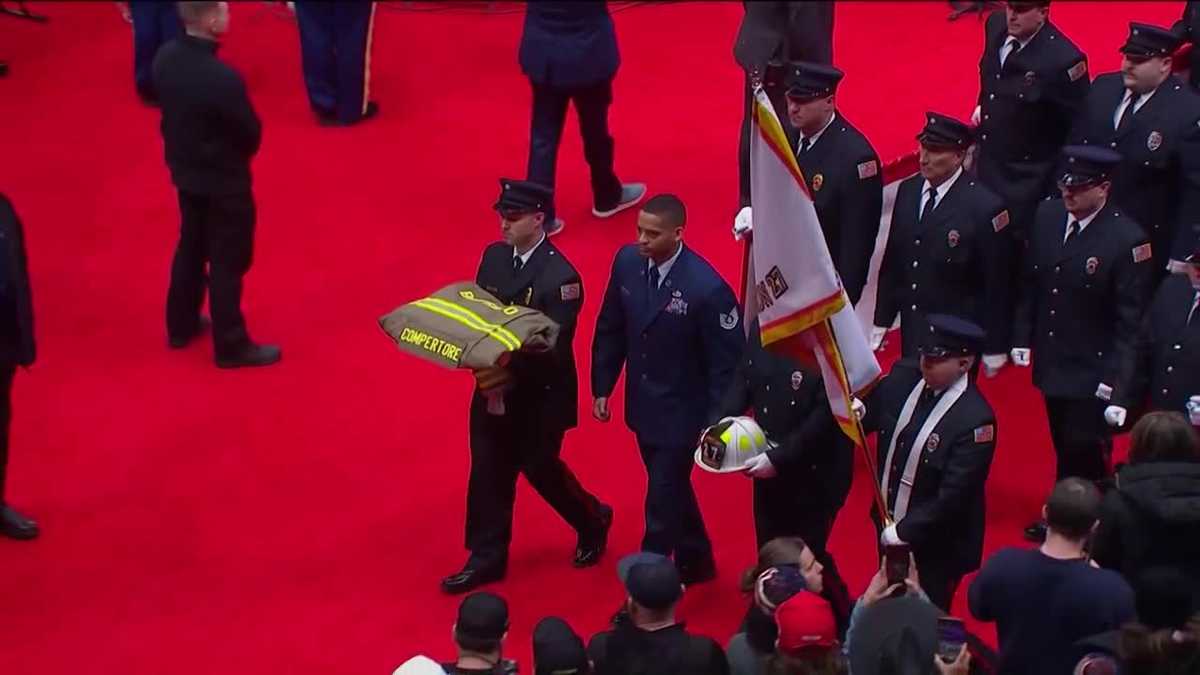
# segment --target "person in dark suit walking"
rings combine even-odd
[[[1118,387],[1111,406],[1105,409],[1105,417],[1111,426],[1125,426],[1128,411],[1174,411],[1189,416],[1188,401],[1200,397],[1200,276],[1200,244],[1196,249],[1186,260],[1186,274],[1172,274],[1162,281],[1144,317],[1131,360],[1123,369],[1122,386]]]
[[[774,448],[756,457],[746,468],[746,475],[754,479],[753,506],[757,548],[778,537],[800,537],[818,555],[826,553],[826,544],[834,522],[849,493],[854,465],[853,444],[841,430],[831,411],[820,372],[792,359],[771,353],[762,347],[759,323],[750,324],[745,352],[730,382],[713,423],[724,417],[744,415],[749,409]]]
[[[743,2],[744,16],[739,28],[734,47],[734,59],[744,71],[744,113],[739,138],[739,207],[750,206],[749,138],[754,86],[764,77],[769,63],[779,64],[798,61],[831,64],[833,59],[834,2],[830,0],[787,1],[783,0],[756,0]],[[780,92],[767,90],[781,119],[786,109]]]
[[[573,103],[577,112],[585,157],[590,169],[593,200],[592,215],[598,218],[608,218],[636,204],[646,194],[646,185],[639,183],[622,184],[614,172],[614,142],[608,130],[608,109],[612,101],[612,83],[620,63],[614,26],[604,0],[534,2],[527,5],[519,53],[520,66],[531,84],[533,94],[530,149],[527,176],[530,181],[553,188],[555,184],[557,154],[569,103]],[[562,231],[564,223],[551,203],[547,217],[547,234],[553,236]]]
[[[327,126],[348,126],[372,117],[378,113],[378,103],[369,100],[370,59],[375,3],[370,0],[298,0],[294,5],[300,38],[303,72],[310,104],[320,124]]]
[[[1164,277],[1169,265],[1182,271],[1182,259],[1191,254],[1197,238],[1192,226],[1200,220],[1200,97],[1172,73],[1172,54],[1181,42],[1177,34],[1153,25],[1132,23],[1127,41],[1122,47],[1123,58],[1121,71],[1099,76],[1071,133],[1072,143],[1108,147],[1120,153],[1122,160],[1112,176],[1112,200],[1146,231],[1153,246],[1155,282]]]
[[[961,315],[986,328],[983,359],[986,370],[992,375],[1007,362],[1011,321],[1011,247],[1004,230],[1009,224],[1009,214],[1000,198],[964,171],[963,161],[974,137],[969,127],[958,120],[930,111],[920,136],[920,173],[902,182],[897,192],[887,243],[880,270],[872,343],[875,350],[881,346],[884,335],[898,314],[901,318],[902,357],[915,357],[928,329],[924,316],[931,313]]]
[[[579,535],[572,564],[580,568],[597,564],[604,551],[614,512],[586,491],[559,456],[565,432],[577,425],[577,377],[573,343],[578,317],[583,301],[583,285],[577,270],[546,238],[543,226],[552,194],[548,188],[530,182],[501,179],[501,194],[494,208],[499,212],[504,241],[493,243],[485,250],[476,277],[477,284],[506,304],[518,304],[538,310],[560,325],[554,349],[546,354],[515,353],[508,365],[476,372],[478,385],[470,404],[471,469],[467,497],[466,546],[472,552],[463,570],[444,579],[441,586],[447,593],[461,593],[502,578],[506,572],[517,477],[523,474],[532,486]],[[489,410],[484,391],[496,386],[504,386],[504,411],[498,415]]]
[[[592,349],[591,386],[594,418],[606,423],[610,418],[609,399],[623,368],[626,372],[625,423],[635,434],[647,475],[646,524],[641,549],[675,557],[685,584],[711,580],[716,573],[711,546],[691,481],[693,454],[701,431],[714,418],[741,356],[745,339],[734,292],[710,264],[682,242],[687,210],[677,196],[665,194],[649,199],[638,216],[638,243],[624,246],[617,252],[596,326]]]
[[[261,143],[261,124],[251,104],[242,76],[215,56],[220,37],[227,31],[229,12],[227,2],[179,2],[179,9],[187,34],[163,46],[156,57],[153,70],[162,110],[161,126],[166,161],[179,196],[182,228],[172,267],[166,309],[168,345],[175,350],[185,347],[204,330],[200,314],[207,276],[216,366],[224,368],[271,365],[280,359],[281,351],[278,346],[257,344],[250,340],[241,309],[242,281],[251,266],[256,212],[251,186],[251,160]]]
[[[980,91],[974,121],[978,126],[976,171],[981,182],[1004,199],[1011,217],[1010,235],[1021,252],[1038,202],[1056,191],[1054,170],[1060,160],[1061,149],[1090,89],[1086,55],[1049,19],[1050,1],[1044,0],[1031,2],[1008,2],[1005,11],[992,14],[985,23],[985,46],[979,63]]]
[[[920,585],[933,603],[948,613],[961,578],[981,564],[985,526],[985,486],[994,453],[997,434],[995,414],[969,374],[986,338],[980,326],[960,317],[933,314],[927,317],[927,331],[922,338],[919,365],[911,359],[901,359],[865,400],[864,429],[878,432],[880,486],[894,522],[886,527],[876,509],[871,512],[881,530],[882,545],[909,544],[915,561]]]
[[[1123,159],[1115,150],[1085,146],[1066,146],[1063,151],[1068,169],[1058,181],[1063,199],[1044,201],[1038,208],[1025,259],[1014,322],[1012,360],[1017,366],[1033,366],[1033,381],[1043,395],[1057,461],[1056,482],[1072,476],[1099,482],[1110,474],[1112,439],[1103,414],[1106,405],[1124,395],[1118,390],[1122,369],[1132,357],[1138,329],[1150,293],[1152,247],[1140,225],[1110,199],[1111,177]],[[1026,530],[1027,537],[1036,540],[1044,537],[1044,524],[1035,523]]]
[[[36,538],[40,532],[38,524],[15,510],[5,502],[5,493],[9,448],[9,431],[12,413],[12,387],[17,366],[28,367],[34,363],[36,356],[33,319],[33,310],[22,224],[10,200],[0,193],[0,535],[15,539],[26,540]]]
[[[123,18],[133,26],[134,58],[134,74],[135,88],[142,101],[149,105],[158,106],[158,98],[153,81],[152,65],[155,56],[162,45],[180,35],[183,30],[175,3],[152,0],[131,0],[127,2],[116,2]]]

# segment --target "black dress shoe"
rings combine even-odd
[[[379,105],[373,101],[369,101],[362,115],[357,119],[350,121],[344,121],[338,118],[335,112],[317,110],[318,125],[332,127],[351,126],[374,117],[379,113]]]
[[[31,540],[39,536],[40,530],[36,522],[25,517],[7,505],[0,503],[0,535],[19,540]]]
[[[601,504],[598,510],[600,522],[599,529],[587,535],[580,535],[572,563],[574,567],[581,568],[592,566],[598,563],[606,549],[608,535],[613,521],[613,511],[611,507]]]
[[[678,565],[679,568],[680,580],[685,586],[689,586],[710,581],[716,578],[717,572],[715,562],[711,557],[707,559],[696,563],[682,564]]]
[[[504,578],[506,569],[502,564],[476,569],[468,566],[459,572],[444,578],[441,582],[441,588],[445,593],[453,595],[465,593],[485,584],[496,582]]]
[[[261,345],[253,343],[248,343],[236,351],[226,354],[218,354],[214,360],[218,368],[225,368],[258,367],[271,365],[281,360],[281,348],[276,345]]]
[[[1036,543],[1043,543],[1047,535],[1047,527],[1045,521],[1036,521],[1025,528],[1024,533],[1024,538],[1028,541]]]
[[[211,324],[211,320],[206,317],[202,317],[198,320],[196,328],[191,333],[181,336],[168,336],[168,348],[177,350],[185,348],[196,338],[210,328]]]

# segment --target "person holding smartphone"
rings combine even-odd
[[[883,547],[908,546],[919,572],[919,583],[933,603],[947,613],[962,576],[980,567],[986,516],[984,489],[995,448],[996,426],[995,412],[969,376],[984,344],[985,333],[978,325],[957,316],[935,314],[927,316],[928,332],[921,340],[919,365],[906,358],[899,361],[864,403],[855,401],[855,408],[863,411],[864,429],[878,432],[880,484],[891,519],[874,511]]]

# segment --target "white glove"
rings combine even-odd
[[[1014,348],[1009,352],[1014,365],[1022,367],[1028,367],[1030,364],[1031,350],[1028,348]]]
[[[880,541],[883,546],[888,546],[903,545],[907,543],[900,539],[897,533],[896,524],[892,524],[882,531]]]
[[[877,351],[881,349],[883,345],[883,340],[887,332],[887,328],[877,326],[873,326],[871,331],[870,340],[870,346],[873,351]]]
[[[989,378],[996,376],[1000,370],[1008,362],[1008,355],[1004,354],[984,354],[982,358],[985,374]]]
[[[1125,424],[1127,413],[1126,408],[1114,405],[1106,406],[1103,414],[1106,422],[1109,426],[1115,427],[1119,427]]]
[[[1192,395],[1189,399],[1187,406],[1190,422],[1194,426],[1200,426],[1200,395]]]
[[[974,109],[970,119],[972,126],[978,126],[981,121],[981,106],[977,105]]]
[[[750,477],[758,479],[763,479],[772,478],[778,475],[778,471],[773,464],[767,454],[765,453],[749,459],[743,464],[743,471]]]
[[[860,420],[864,418],[866,413],[865,405],[859,398],[852,398],[851,405],[851,410],[855,417]]]
[[[735,241],[740,241],[748,234],[752,232],[753,227],[752,218],[752,208],[748,206],[742,208],[738,213],[735,219],[732,230]]]

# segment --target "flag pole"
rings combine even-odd
[[[859,416],[853,410],[852,401],[848,401],[850,415],[853,419],[857,429],[860,442],[856,443],[860,450],[870,473],[871,492],[884,528],[894,524],[879,482],[878,462],[868,447],[866,431]],[[847,392],[853,400],[855,392],[849,390],[849,384],[848,373],[840,350],[836,350],[840,372],[846,375]],[[836,336],[831,320],[826,317],[825,322],[830,334],[836,343]]]

